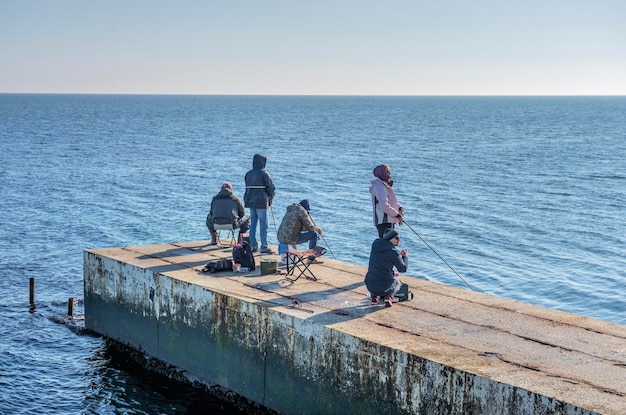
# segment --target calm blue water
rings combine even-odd
[[[204,223],[209,201],[224,180],[232,183],[237,194],[243,195],[243,177],[257,151],[270,157],[267,167],[278,189],[272,212],[278,223],[288,204],[310,198],[314,220],[324,229],[325,242],[338,259],[366,266],[371,242],[376,235],[367,191],[375,164],[391,163],[396,191],[412,230],[401,226],[402,246],[410,249],[410,276],[606,320],[626,324],[626,97],[315,97],[0,95],[0,393],[0,413],[75,413],[108,414],[199,413],[207,406],[219,414],[225,406],[130,365],[108,348],[103,340],[83,333],[80,322],[60,324],[70,296],[77,300],[76,314],[82,313],[82,253],[84,249],[208,239]],[[29,310],[29,277],[36,277],[36,310]],[[275,244],[275,226],[270,220],[270,242]],[[443,262],[419,237],[420,235],[447,263]]]

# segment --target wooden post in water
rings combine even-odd
[[[34,277],[30,277],[30,298],[29,296],[31,306],[34,306],[35,302],[35,279]]]
[[[69,317],[73,317],[73,311],[74,299],[75,298],[71,297],[68,300],[68,315]]]

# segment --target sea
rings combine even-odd
[[[278,190],[269,217],[269,244],[276,246],[276,229],[288,205],[308,198],[313,219],[324,230],[321,242],[337,260],[367,266],[371,243],[376,237],[368,188],[376,165],[390,164],[398,201],[404,206],[406,223],[399,227],[401,246],[409,251],[409,268],[403,279],[415,278],[626,325],[626,96],[501,96],[220,96],[0,94],[0,414],[155,414],[246,413],[220,398],[136,365],[106,340],[84,328],[83,287],[83,249],[184,242],[209,239],[205,221],[211,199],[227,180],[237,195],[244,196],[244,177],[256,152],[268,156],[267,168]],[[73,317],[66,316],[72,303]]]

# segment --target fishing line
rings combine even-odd
[[[448,266],[472,291],[475,291],[465,280],[454,269],[438,254],[424,239],[405,221],[403,219],[401,223],[403,223],[424,242],[425,245],[430,249]]]

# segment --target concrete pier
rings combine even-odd
[[[562,312],[430,282],[402,275],[402,281],[408,283],[415,296],[412,301],[394,304],[391,308],[370,305],[363,279],[367,268],[332,259],[329,253],[321,259],[324,263],[311,265],[318,281],[301,278],[293,283],[286,280],[282,266],[277,274],[261,275],[259,267],[250,273],[201,273],[207,261],[231,256],[231,250],[220,246],[208,246],[208,240],[157,245],[84,250],[85,327],[177,367],[196,380],[219,385],[268,408],[286,414],[529,414],[626,414],[626,326]]]

